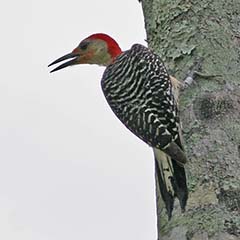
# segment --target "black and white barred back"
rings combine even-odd
[[[182,146],[179,130],[179,122],[177,102],[174,98],[173,87],[170,78],[164,65],[159,56],[155,54],[147,48],[138,44],[134,44],[130,50],[126,51],[116,58],[113,63],[106,68],[101,81],[103,91],[107,101],[115,114],[128,129],[153,148],[155,159],[156,173],[161,194],[166,206],[168,217],[171,219],[174,202],[174,196],[178,197],[183,212],[186,205],[188,195],[185,172],[183,165],[186,159]]]
[[[160,58],[160,57],[147,48],[138,44],[134,44],[130,50],[126,51],[118,57],[116,59],[113,64],[109,65],[104,72],[102,79],[102,89],[109,104],[113,111],[126,127],[132,131],[137,136],[152,147],[163,149],[171,142],[175,140],[178,136],[179,121],[177,105],[172,92],[172,85],[168,74],[165,67]]]

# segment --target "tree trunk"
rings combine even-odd
[[[182,214],[176,200],[172,218],[169,222],[157,187],[157,200],[158,238],[162,240],[231,240],[240,239],[240,0],[141,0],[145,19],[145,25],[149,47],[155,50],[162,58],[171,74],[180,80],[184,79],[198,60],[202,60],[201,70],[197,73],[193,85],[180,94],[180,107],[186,152],[189,160],[186,166],[187,175],[190,194],[186,212]]]

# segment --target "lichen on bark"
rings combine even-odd
[[[189,240],[206,239],[240,239],[240,233],[240,0],[204,0],[200,1],[192,0],[142,0],[142,4],[149,47],[155,50],[164,61],[170,73],[180,80],[184,79],[197,60],[202,59],[201,73],[197,77],[194,84],[183,92],[180,98],[181,117],[184,131],[185,146],[189,161],[187,165],[188,185],[190,192],[190,196],[186,213],[181,214],[177,203],[171,221],[167,221],[163,205],[157,190],[158,226],[159,239],[185,239]]]

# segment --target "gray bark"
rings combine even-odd
[[[177,204],[174,210],[172,220],[168,222],[157,186],[157,210],[159,239],[166,240],[203,240],[207,239],[214,240],[233,240],[240,239],[240,0],[234,0],[141,0],[142,4],[149,47],[155,50],[162,58],[171,74],[180,80],[185,78],[198,59],[203,59],[201,70],[196,76],[194,84],[183,92],[180,97],[180,107],[186,152],[188,156],[188,162],[186,166],[190,195],[186,212],[182,215]]]

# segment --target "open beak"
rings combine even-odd
[[[49,67],[55,64],[63,61],[68,59],[72,59],[71,60],[64,63],[55,68],[51,71],[49,72],[51,73],[57,71],[66,67],[71,66],[75,64],[77,64],[77,62],[79,55],[78,53],[71,53],[67,54],[59,58],[47,66]]]

